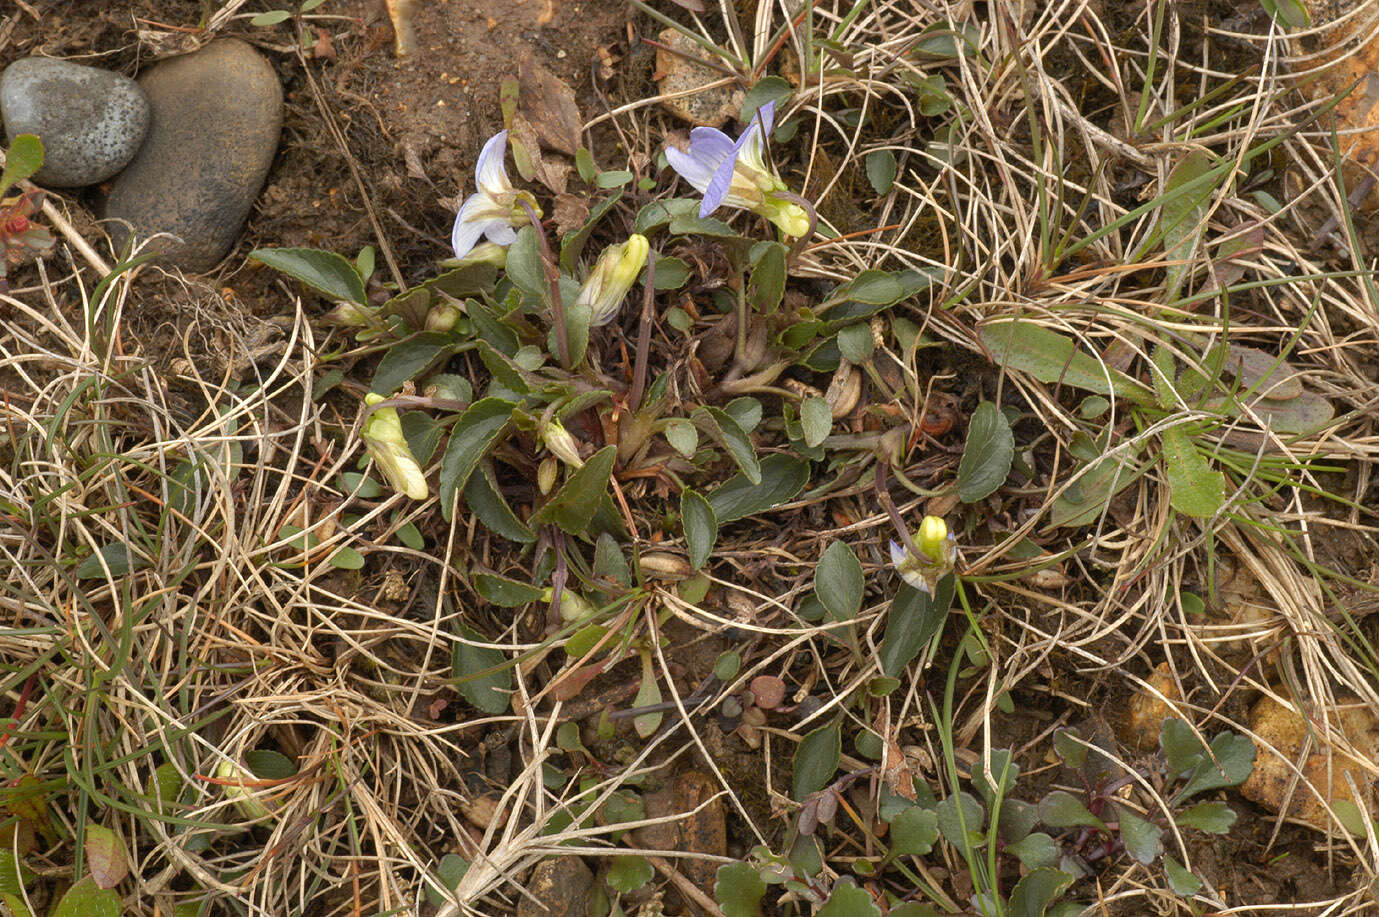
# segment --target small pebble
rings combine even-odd
[[[153,111],[150,133],[133,161],[112,183],[104,210],[113,237],[122,244],[131,228],[142,238],[168,233],[179,241],[164,238],[154,241],[166,264],[196,272],[209,271],[234,245],[271,166],[278,144],[282,121],[282,89],[272,65],[250,45],[235,39],[220,39],[192,53],[164,61],[139,80]]]
[[[24,133],[37,135],[45,147],[44,167],[33,178],[39,184],[65,188],[96,184],[114,175],[134,157],[146,135],[150,120],[150,104],[139,84],[121,74],[56,59],[33,57],[14,61],[0,76],[0,116],[8,139]]]

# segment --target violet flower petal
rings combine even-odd
[[[452,229],[451,241],[456,259],[462,259],[471,251],[487,227],[487,221],[475,218],[476,212],[482,208],[485,202],[485,197],[481,192],[470,195],[465,201],[456,217]]]
[[[506,151],[507,131],[503,130],[494,135],[484,144],[476,166],[476,183],[479,190],[494,196],[504,193],[511,185],[504,166]]]
[[[517,233],[511,224],[499,219],[495,219],[483,224],[484,232],[488,240],[496,244],[503,246],[511,245],[517,239]]]

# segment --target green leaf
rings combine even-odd
[[[899,678],[914,659],[939,631],[946,618],[955,590],[955,577],[948,573],[938,581],[933,596],[903,583],[899,586],[888,613],[885,633],[880,650],[881,672],[888,677]]]
[[[1226,835],[1237,820],[1237,815],[1226,803],[1218,801],[1209,801],[1197,804],[1177,814],[1175,820],[1179,826],[1193,828],[1214,834]]]
[[[586,147],[581,147],[576,150],[575,159],[576,168],[582,180],[589,184],[597,174],[597,169],[590,151]]]
[[[1147,388],[1119,371],[1102,365],[1099,361],[1079,348],[1071,338],[1027,320],[1003,320],[985,324],[979,330],[982,341],[996,363],[1007,368],[1027,373],[1044,384],[1061,384],[1105,395],[1116,395],[1142,405],[1152,405],[1154,398]]]
[[[679,289],[687,283],[691,275],[691,271],[687,262],[680,258],[655,254],[655,271],[654,290],[663,291]]]
[[[509,690],[512,684],[512,674],[504,653],[497,649],[473,645],[488,642],[484,635],[474,629],[462,626],[452,652],[452,675],[457,681],[457,688],[464,699],[484,713],[496,716],[507,711],[510,703]]]
[[[148,566],[148,561],[134,555],[130,546],[124,543],[111,543],[103,546],[95,553],[87,557],[75,568],[73,575],[78,579],[105,578],[106,574],[102,562],[109,568],[110,577],[118,577]]]
[[[518,230],[516,240],[509,246],[505,268],[507,277],[522,291],[545,302],[550,296],[545,264],[534,228],[528,225]]]
[[[912,292],[896,273],[872,269],[861,271],[852,281],[841,286],[830,295],[829,301],[850,301],[879,306],[890,306],[903,299]]]
[[[733,417],[721,409],[713,407],[700,407],[691,414],[696,425],[707,432],[726,448],[750,483],[757,485],[762,483],[762,472],[754,448],[748,435]]]
[[[370,392],[388,396],[398,391],[406,381],[414,379],[454,352],[455,342],[450,334],[439,332],[423,332],[390,348],[380,361],[371,384]]]
[[[1014,456],[1014,440],[1009,421],[1001,410],[992,402],[984,401],[978,405],[970,420],[967,440],[957,473],[956,487],[959,498],[965,503],[972,503],[983,499],[998,489],[1008,477]]]
[[[753,483],[742,473],[735,475],[706,496],[714,511],[720,525],[772,509],[793,499],[809,480],[809,464],[801,459],[781,453],[769,456],[761,462],[759,483]]]
[[[1189,516],[1201,518],[1214,516],[1225,503],[1225,480],[1223,472],[1213,472],[1206,461],[1197,451],[1186,429],[1181,424],[1166,428],[1161,434],[1166,473],[1170,489],[1170,504],[1177,511]]]
[[[866,174],[869,182],[877,194],[884,195],[890,191],[894,183],[897,173],[897,162],[894,153],[888,149],[882,149],[869,152],[865,159]]]
[[[1040,832],[1033,832],[1016,842],[1008,844],[1004,850],[1017,857],[1027,869],[1056,866],[1062,854],[1061,846],[1047,834]]]
[[[414,523],[406,522],[399,526],[394,533],[398,541],[405,546],[415,551],[422,551],[425,547],[425,540]]]
[[[1111,499],[1126,489],[1147,471],[1150,466],[1149,462],[1133,466],[1123,459],[1109,454],[1094,462],[1091,468],[1083,473],[1081,478],[1074,482],[1056,499],[1050,512],[1050,522],[1055,527],[1074,527],[1091,524],[1105,511]]]
[[[491,461],[484,460],[469,478],[464,493],[466,504],[470,510],[489,531],[515,542],[529,544],[536,540],[535,533],[518,518],[500,492]]]
[[[831,782],[841,760],[841,730],[838,722],[818,728],[806,735],[801,741],[794,755],[793,795],[795,800],[801,801],[811,794],[820,791]]]
[[[1059,828],[1087,826],[1105,830],[1105,823],[1091,812],[1082,801],[1071,793],[1061,790],[1052,790],[1039,803],[1039,814],[1041,820],[1046,826]]]
[[[716,678],[724,684],[730,683],[740,671],[742,662],[740,654],[733,651],[725,651],[716,658],[713,671]]]
[[[745,125],[753,119],[758,109],[769,101],[775,101],[780,108],[791,96],[793,91],[789,82],[780,76],[768,75],[759,80],[745,95],[739,114],[738,120]]]
[[[1172,890],[1177,894],[1184,897],[1191,897],[1203,888],[1203,882],[1179,863],[1170,854],[1163,854],[1165,872]]]
[[[880,917],[880,911],[870,894],[865,890],[857,887],[850,877],[841,879],[834,885],[828,901],[816,913],[816,917]]]
[[[496,398],[485,398],[473,404],[463,412],[453,426],[449,443],[441,463],[439,496],[444,519],[449,522],[456,492],[464,488],[478,463],[499,438],[510,420],[514,403]]]
[[[985,844],[985,836],[983,832],[984,809],[979,799],[965,791],[961,791],[941,799],[935,810],[941,835],[951,844],[958,848],[960,854],[969,854]]]
[[[633,701],[633,707],[652,707],[663,702],[652,660],[652,653],[643,651],[642,655],[642,675],[639,689]],[[640,714],[633,719],[634,728],[639,737],[647,740],[659,729],[664,715],[660,711]]]
[[[936,810],[913,806],[904,810],[892,820],[890,835],[890,856],[923,856],[930,853],[939,834]]]
[[[672,447],[686,458],[692,458],[698,447],[698,433],[693,424],[686,420],[680,419],[671,419],[666,425],[663,434]]]
[[[113,830],[99,825],[87,824],[84,848],[91,877],[99,888],[106,889],[115,888],[129,872],[129,857],[123,841]]]
[[[766,891],[766,885],[757,870],[748,864],[739,862],[725,865],[718,869],[714,889],[714,896],[719,905],[724,917],[760,917],[761,911],[760,903]]]
[[[363,282],[355,266],[342,256],[334,252],[305,248],[275,248],[254,250],[249,257],[293,277],[334,301],[348,301],[360,305],[368,304]]]
[[[716,542],[718,533],[718,523],[713,508],[703,496],[693,489],[687,488],[682,492],[680,509],[682,525],[688,549],[691,566],[699,570],[711,554]]]
[[[86,876],[70,887],[51,913],[50,917],[119,917],[120,898],[113,890],[100,888],[92,876]]]
[[[1046,867],[1033,870],[1018,881],[1011,893],[1009,913],[1012,917],[1043,917],[1047,909],[1074,881],[1072,876],[1060,870]]]
[[[470,864],[467,860],[456,854],[446,854],[441,859],[436,869],[436,877],[442,885],[453,893],[468,870]],[[444,896],[428,885],[426,890],[429,902],[435,907],[440,908],[449,900],[451,896]]]
[[[1306,29],[1311,23],[1307,7],[1302,0],[1261,0],[1261,5],[1270,16],[1281,25],[1290,30]]]
[[[828,404],[823,398],[816,396],[806,397],[800,407],[800,419],[806,445],[812,448],[820,446],[831,432],[833,420],[831,410]]]
[[[459,300],[491,291],[495,283],[498,268],[488,262],[475,262],[450,269],[424,282],[421,287],[432,293],[440,292]]]
[[[1230,732],[1223,732],[1211,740],[1212,757],[1203,756],[1173,800],[1174,804],[1180,804],[1192,796],[1205,791],[1238,785],[1244,782],[1253,770],[1256,751],[1254,743],[1244,736]]]
[[[554,523],[571,536],[584,534],[605,496],[616,457],[617,446],[609,445],[598,451],[580,468],[573,473],[549,501],[539,508],[532,518],[533,525]]]
[[[365,559],[359,551],[349,546],[341,546],[328,558],[328,563],[335,568],[345,570],[361,570],[365,564]]]
[[[630,182],[633,177],[632,172],[625,170],[611,170],[598,173],[596,177],[596,184],[598,188],[606,189],[620,187]]]
[[[541,600],[544,590],[530,584],[491,573],[475,573],[474,578],[474,587],[481,597],[492,604],[502,607],[519,607]]]
[[[735,420],[745,433],[751,433],[760,423],[763,413],[762,404],[757,398],[742,396],[732,400],[723,406],[723,411]]]
[[[1163,829],[1141,817],[1136,813],[1123,806],[1116,807],[1120,835],[1127,852],[1136,860],[1145,865],[1153,863],[1163,851],[1162,839]]]
[[[632,584],[632,574],[627,559],[617,541],[611,534],[605,532],[598,537],[595,548],[595,554],[592,573],[596,579],[600,578],[627,587]]]
[[[1165,304],[1175,303],[1192,266],[1188,262],[1197,246],[1203,230],[1207,206],[1216,188],[1211,182],[1199,181],[1216,167],[1213,158],[1201,149],[1192,148],[1174,168],[1166,178],[1164,199],[1160,209],[1160,228],[1164,242],[1166,261],[1172,262],[1166,268],[1165,288],[1160,301]]]
[[[607,876],[608,884],[615,890],[623,894],[627,894],[640,888],[652,880],[656,872],[647,857],[631,855],[622,855],[613,857]]]
[[[254,777],[260,780],[285,780],[297,775],[297,767],[287,756],[273,749],[254,749],[244,753],[244,765]]]
[[[263,27],[275,25],[285,21],[290,18],[290,14],[287,10],[277,9],[259,14],[251,18],[250,23],[252,26]]]
[[[748,283],[748,300],[753,309],[764,316],[773,313],[782,301],[787,273],[787,249],[783,244],[776,242],[760,242],[753,246],[751,258],[753,264]]]
[[[39,137],[32,134],[20,134],[15,136],[6,152],[6,161],[4,169],[0,176],[0,195],[4,194],[12,185],[29,178],[41,168],[45,157],[44,147]]]
[[[838,332],[837,339],[838,348],[843,358],[854,364],[862,364],[874,357],[875,343],[870,326],[866,324],[854,324],[843,328]]]
[[[855,619],[860,610],[865,582],[861,565],[851,548],[844,541],[833,541],[825,551],[816,568],[814,583],[816,593],[835,621],[849,621]]]

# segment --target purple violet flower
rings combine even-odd
[[[801,237],[809,231],[810,218],[765,158],[765,136],[773,127],[775,103],[771,100],[760,107],[749,125],[735,142],[718,129],[700,126],[691,131],[689,149],[684,151],[669,146],[666,150],[667,160],[677,173],[704,195],[699,217],[705,218],[723,205],[755,212],[772,222],[788,236]]]

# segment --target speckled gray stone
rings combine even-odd
[[[33,177],[38,183],[56,187],[77,187],[104,181],[125,166],[137,152],[148,128],[151,108],[143,91],[134,81],[120,74],[56,59],[33,57],[13,61],[0,76],[0,113],[8,139],[24,133],[37,134],[46,149],[43,168]]]
[[[112,236],[122,244],[131,228],[142,239],[166,232],[181,241],[163,238],[153,241],[164,263],[193,272],[209,271],[234,245],[271,166],[278,144],[282,121],[282,89],[272,65],[249,44],[235,39],[221,39],[189,54],[161,62],[139,80],[152,106],[152,127],[136,157],[111,184],[104,211]]]

